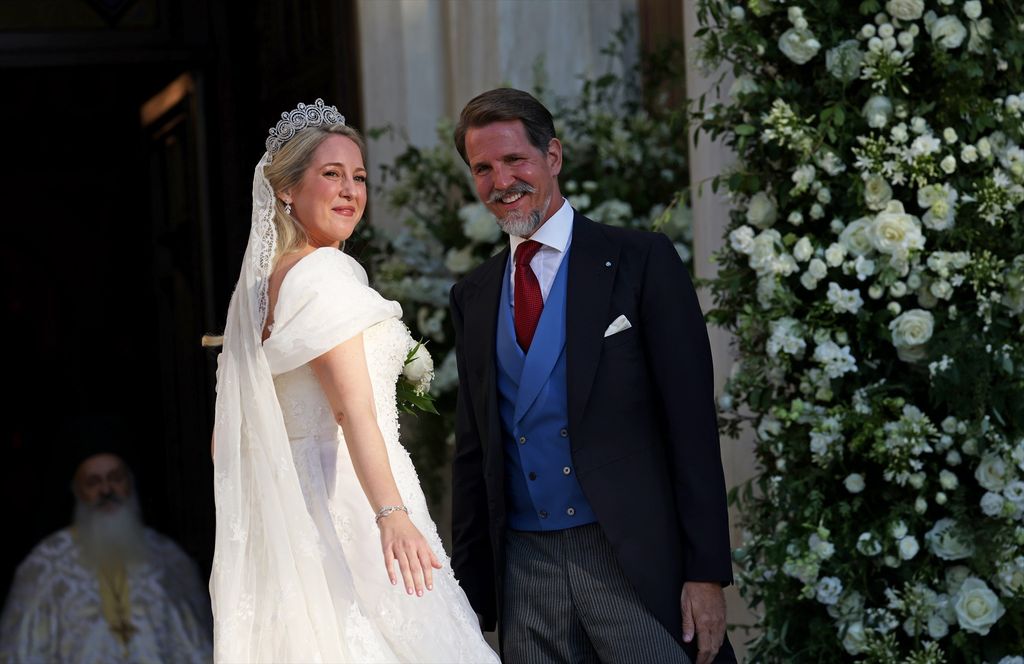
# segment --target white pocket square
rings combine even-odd
[[[630,322],[624,315],[620,315],[609,325],[604,334],[606,338],[613,335],[628,329],[632,327]]]

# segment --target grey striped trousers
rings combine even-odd
[[[561,531],[543,532],[506,531],[504,594],[501,636],[503,662],[508,664],[579,663],[690,663],[689,658],[670,634],[645,607],[614,558],[612,549],[597,523]]]

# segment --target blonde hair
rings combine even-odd
[[[310,163],[313,154],[323,141],[333,134],[347,137],[357,145],[365,165],[366,159],[366,150],[364,141],[358,131],[344,124],[336,124],[316,127],[308,127],[299,131],[275,154],[271,163],[265,166],[264,174],[275,193],[288,190],[298,185]],[[277,241],[274,259],[274,265],[284,255],[300,249],[308,242],[307,233],[298,220],[285,211],[285,203],[275,196],[275,208],[274,221],[277,232]]]

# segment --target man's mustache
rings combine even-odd
[[[124,503],[124,499],[114,493],[105,493],[100,495],[94,507],[104,507],[111,504],[120,506]]]
[[[488,200],[489,203],[497,203],[504,197],[511,194],[531,194],[536,191],[534,187],[524,182],[517,181],[504,190],[495,189],[490,196]]]

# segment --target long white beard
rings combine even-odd
[[[146,558],[145,531],[137,496],[133,493],[114,510],[107,512],[88,505],[76,500],[74,519],[74,526],[81,559],[86,566],[96,570],[111,570],[140,563]]]

